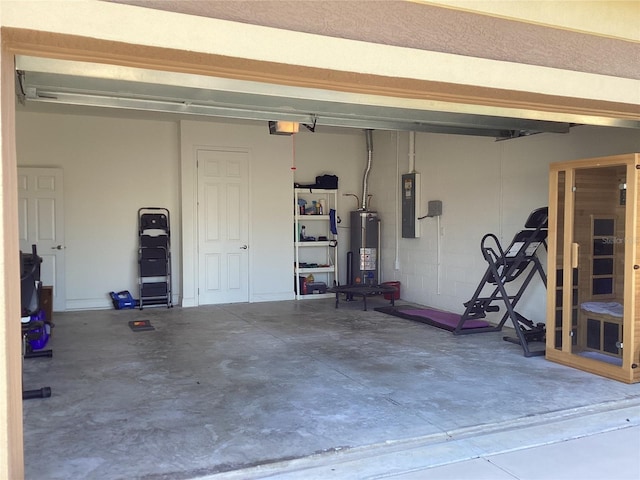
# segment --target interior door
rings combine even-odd
[[[32,245],[36,245],[38,254],[43,260],[41,271],[41,280],[44,285],[49,285],[53,287],[53,311],[62,311],[66,310],[65,275],[65,258],[63,208],[63,169],[55,168],[18,167],[19,223],[19,238],[21,252],[32,252]]]
[[[249,297],[248,264],[248,171],[249,155],[248,151],[197,147],[196,152],[198,175],[198,301],[199,305],[227,303],[248,302]]]

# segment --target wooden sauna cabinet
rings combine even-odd
[[[640,170],[640,153],[627,154],[554,163],[550,164],[548,259],[548,284],[546,359],[626,383],[640,382],[640,312],[636,306],[640,293],[640,196],[638,192]]]

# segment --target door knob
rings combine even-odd
[[[248,249],[248,246],[246,245],[244,245],[239,248],[244,250]]]
[[[61,245],[56,245],[58,246],[51,247],[51,249],[60,250],[62,250],[64,247]]]

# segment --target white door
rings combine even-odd
[[[65,257],[63,209],[63,174],[61,169],[56,168],[18,167],[19,231],[20,250],[24,252],[32,252],[32,245],[36,245],[38,255],[43,259],[41,270],[41,284],[53,287],[53,311],[62,311],[66,310],[65,275]]]
[[[235,150],[197,147],[196,152],[198,175],[198,267],[199,274],[198,297],[198,305],[227,303],[248,302],[249,297],[248,280],[248,152]]]

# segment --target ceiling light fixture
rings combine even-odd
[[[299,132],[299,122],[277,121],[269,121],[269,133],[273,135],[292,135]]]

